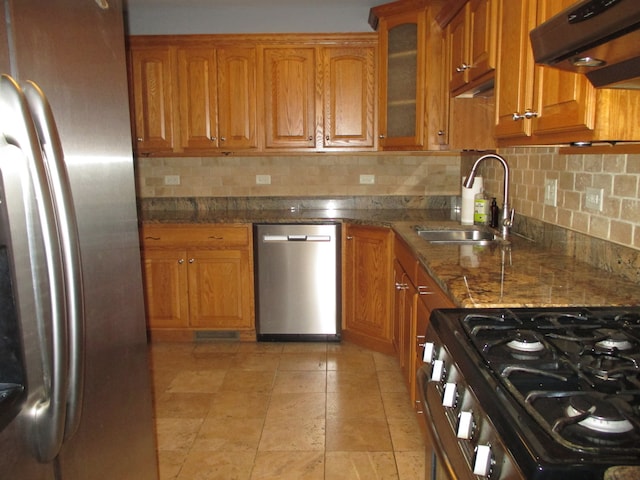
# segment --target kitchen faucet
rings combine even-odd
[[[463,185],[466,188],[471,188],[473,185],[478,165],[486,159],[492,158],[498,160],[504,168],[504,182],[503,189],[504,193],[502,215],[501,235],[504,241],[508,241],[509,237],[510,229],[513,223],[514,210],[509,211],[509,205],[508,201],[509,197],[509,167],[505,159],[499,155],[495,154],[486,154],[477,159],[474,164]]]

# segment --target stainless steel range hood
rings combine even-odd
[[[640,89],[640,0],[582,0],[543,23],[529,33],[536,63],[585,74],[594,86],[598,87],[632,89]]]

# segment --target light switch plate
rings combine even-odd
[[[361,174],[360,177],[360,184],[366,184],[370,185],[375,184],[375,175],[369,174]]]
[[[602,188],[587,187],[586,189],[585,208],[598,211],[603,211],[603,202],[604,192]]]
[[[546,179],[545,181],[544,204],[555,207],[557,206],[557,179]]]

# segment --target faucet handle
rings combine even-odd
[[[515,213],[515,209],[513,208],[512,208],[509,213],[509,218],[504,219],[503,224],[505,227],[509,227],[509,228],[513,226],[513,222]]]

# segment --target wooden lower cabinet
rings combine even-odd
[[[346,224],[344,229],[343,268],[343,328],[342,335],[344,339],[378,351],[391,354],[395,352],[393,342],[392,305],[393,298],[389,286],[393,280],[392,254],[393,250],[393,234],[390,228]]]
[[[241,339],[255,339],[253,271],[250,225],[162,225],[144,226],[141,230],[144,286],[147,314],[147,322],[151,335],[159,338],[192,339],[195,331],[211,330],[238,331]]]

